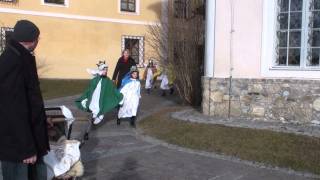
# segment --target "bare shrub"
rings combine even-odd
[[[149,26],[148,36],[147,40],[158,56],[163,69],[172,70],[176,78],[174,82],[175,86],[178,91],[180,96],[184,101],[186,103],[197,106],[201,104],[201,77],[203,74],[203,61],[204,39],[204,4],[203,0],[188,0],[186,1],[170,1],[165,12],[167,16],[163,18],[159,24]]]

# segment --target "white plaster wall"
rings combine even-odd
[[[232,64],[234,69],[232,74],[234,78],[261,78],[261,52],[262,36],[263,14],[263,0],[216,0],[216,35],[215,63],[214,76],[220,78],[229,77],[230,75],[229,68],[230,70],[230,47],[231,15],[231,8],[230,1],[234,1],[234,28],[232,48],[233,52]]]

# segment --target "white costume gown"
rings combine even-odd
[[[152,87],[153,73],[151,68],[148,68],[146,77],[146,81],[145,88],[147,89],[151,89]]]
[[[160,88],[163,90],[169,90],[170,89],[169,85],[169,81],[167,75],[166,74],[162,74],[161,76],[162,82],[161,80]]]
[[[135,79],[131,79],[131,82],[127,83],[120,91],[123,95],[124,96],[122,101],[118,104],[122,104],[122,106],[119,110],[118,114],[118,118],[125,118],[129,117],[136,116],[139,104],[139,101],[141,97],[140,93],[140,89],[141,85],[140,86],[140,81]]]
[[[100,112],[100,107],[99,102],[100,102],[101,86],[101,80],[100,80],[96,87],[92,96],[91,102],[89,106],[89,108],[92,112],[93,116],[93,118],[96,118],[98,113]]]

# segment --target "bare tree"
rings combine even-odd
[[[173,72],[175,76],[175,86],[183,100],[187,103],[193,105],[200,105],[201,101],[201,81],[203,61],[204,21],[204,0],[182,0],[180,1],[170,1],[166,11],[167,17],[162,19],[160,24],[149,26],[148,36],[147,40],[151,46],[158,55],[162,68],[166,69]]]

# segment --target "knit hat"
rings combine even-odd
[[[38,27],[33,23],[31,21],[25,20],[19,20],[14,27],[14,31],[12,35],[12,38],[17,41],[20,42],[31,42],[35,41],[38,37],[40,33],[40,31]]]

